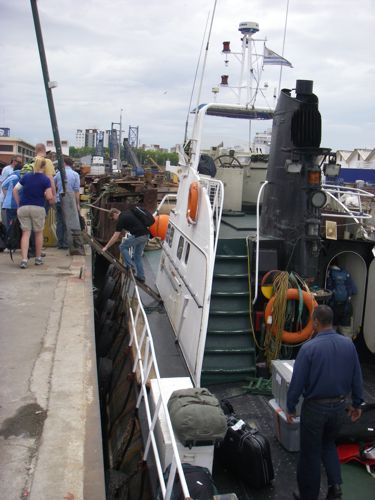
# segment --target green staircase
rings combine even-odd
[[[254,377],[256,372],[255,359],[256,355],[254,341],[250,330],[249,313],[248,270],[246,247],[246,241],[242,239],[221,239],[218,243],[214,272],[211,300],[204,359],[203,364],[201,386],[207,385],[245,380],[249,377]]]

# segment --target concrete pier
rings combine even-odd
[[[20,251],[14,253],[14,264],[8,254],[0,253],[0,498],[10,500],[24,498],[35,500],[105,500],[99,404],[97,384],[91,266],[91,253],[87,246],[87,256],[68,256],[65,249],[47,248],[44,266],[34,266],[34,259],[29,260],[29,266],[26,270],[19,269]]]

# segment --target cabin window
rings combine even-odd
[[[183,236],[180,236],[177,249],[177,257],[180,261],[183,252],[184,244],[184,240]]]
[[[167,242],[170,247],[172,246],[172,244],[174,233],[174,227],[170,225],[169,224],[167,232],[166,239]]]
[[[190,250],[190,243],[187,242],[186,244],[185,251],[185,255],[184,260],[185,264],[187,264],[189,256]]]

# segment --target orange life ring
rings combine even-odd
[[[186,215],[187,219],[190,224],[196,224],[198,217],[198,213],[199,191],[199,183],[195,181],[191,183],[189,190],[187,211]]]
[[[283,329],[282,336],[282,342],[286,344],[295,344],[303,342],[307,340],[311,337],[313,330],[313,323],[312,314],[317,304],[312,295],[307,292],[302,290],[302,296],[304,304],[309,312],[309,320],[305,327],[301,331],[295,332],[290,332]],[[266,326],[268,323],[268,318],[272,315],[273,305],[275,298],[275,294],[267,304],[265,311],[265,318]],[[287,300],[299,300],[299,289],[287,289]],[[271,325],[271,333],[275,336],[277,332],[274,325]]]

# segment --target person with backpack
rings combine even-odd
[[[133,268],[133,262],[130,253],[131,248],[133,251],[133,256],[136,273],[136,278],[141,282],[145,282],[145,278],[142,257],[143,251],[149,238],[149,232],[148,227],[153,224],[154,220],[153,216],[145,209],[137,206],[129,209],[123,212],[117,209],[110,209],[109,216],[110,219],[116,221],[116,229],[109,241],[103,248],[103,251],[106,251],[120,238],[124,231],[127,233],[127,237],[123,239],[122,243],[120,244],[119,249],[124,259],[126,268]]]
[[[28,265],[28,255],[30,236],[32,231],[34,231],[35,239],[35,265],[39,265],[43,264],[42,255],[43,233],[46,215],[45,206],[46,199],[50,204],[54,203],[55,199],[52,191],[50,179],[44,174],[45,162],[45,158],[36,158],[34,165],[34,172],[25,174],[16,185],[13,190],[14,197],[18,206],[17,215],[21,225],[22,230],[21,245],[21,269],[26,269]]]

